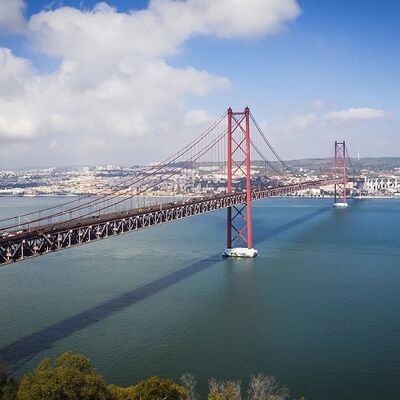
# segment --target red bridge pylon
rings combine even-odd
[[[253,247],[252,216],[252,199],[251,176],[251,158],[250,149],[251,145],[250,132],[250,111],[247,106],[243,112],[234,112],[229,107],[227,115],[228,119],[227,146],[227,192],[232,194],[232,187],[233,179],[235,179],[235,183],[241,185],[240,190],[246,190],[246,203],[239,205],[235,205],[227,208],[227,248],[224,253],[225,256],[238,257],[254,257],[259,253]],[[246,247],[235,247],[236,242],[241,242]]]
[[[333,206],[338,207],[348,207],[346,191],[347,183],[347,168],[346,149],[346,145],[345,141],[341,142],[335,141],[335,155],[334,160],[333,173],[334,177],[342,179],[340,183],[335,184],[334,189],[334,201]]]

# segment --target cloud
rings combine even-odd
[[[380,156],[384,155],[391,156],[396,155],[392,152],[400,144],[398,132],[399,128],[399,120],[394,113],[381,109],[353,107],[341,110],[322,110],[316,111],[310,103],[309,107],[315,111],[290,115],[285,118],[281,118],[269,121],[265,121],[260,124],[271,142],[280,155],[286,159],[294,159],[304,157],[329,157],[335,141],[346,140],[350,154],[360,153],[364,155],[376,154],[375,144],[379,143],[381,147],[378,152]],[[267,157],[274,159],[273,155],[267,153]],[[393,146],[387,146],[390,142]]]
[[[322,129],[340,123],[344,125],[353,122],[360,122],[388,118],[392,116],[392,113],[381,109],[367,108],[349,108],[349,109],[338,111],[333,110],[325,112],[307,112],[299,114],[295,114],[283,119],[268,123],[264,122],[264,126],[268,129],[283,133],[291,133],[302,130],[306,130],[312,128],[317,128]],[[326,107],[325,103],[321,103],[324,109]],[[311,105],[315,108],[314,101]]]
[[[24,0],[0,0],[0,29],[10,33],[20,33],[24,31],[25,23],[23,13],[25,8],[25,4]]]
[[[107,69],[116,61],[131,56],[140,62],[142,58],[163,57],[177,53],[181,44],[195,35],[209,35],[226,38],[249,38],[274,33],[280,29],[283,23],[295,19],[299,14],[300,10],[295,0],[253,0],[250,8],[246,0],[223,0],[215,1],[193,0],[182,1],[164,0],[152,0],[148,9],[126,13],[119,13],[105,2],[97,4],[92,11],[84,11],[69,7],[64,7],[49,11],[44,11],[31,17],[29,27],[40,50],[47,54],[81,62],[90,67],[102,59],[101,67]]]
[[[23,93],[25,84],[27,79],[30,78],[33,72],[30,62],[26,59],[15,57],[9,49],[0,47],[0,99],[5,97],[14,96]]]
[[[168,17],[161,19],[173,24],[173,29],[181,34],[208,34],[224,38],[249,38],[277,32],[281,27],[283,22],[292,20],[300,14],[300,8],[295,0],[252,0],[250,7],[248,1],[240,0],[224,0],[214,1],[194,0],[182,1],[152,0],[150,10],[154,15]]]
[[[153,147],[172,135],[178,135],[184,126],[202,124],[209,118],[205,110],[186,111],[188,99],[199,97],[204,98],[212,92],[228,90],[231,85],[228,78],[187,66],[176,67],[168,64],[168,58],[179,53],[183,44],[193,36],[205,35],[229,39],[250,38],[277,33],[285,23],[299,16],[300,9],[295,0],[253,0],[251,8],[246,0],[224,0],[216,1],[190,0],[184,1],[152,0],[147,9],[123,13],[103,2],[88,10],[66,7],[44,10],[32,16],[27,23],[26,31],[32,51],[58,61],[58,65],[53,72],[45,74],[35,69],[27,59],[17,57],[8,49],[0,48],[0,138],[4,145],[24,139],[25,149],[42,161],[45,156],[50,160],[54,148],[65,150],[65,159],[61,161],[57,153],[56,162],[99,161],[105,156],[131,159],[133,148],[142,159],[145,152],[154,156]],[[19,0],[0,0],[2,6],[7,3],[22,12],[24,3]],[[22,30],[21,20],[14,26]]]
[[[297,130],[300,129],[304,129],[315,123],[317,120],[317,115],[314,113],[306,113],[308,114],[296,115],[289,119],[287,126],[287,129]]]
[[[327,107],[327,103],[324,100],[320,99],[314,99],[311,103],[312,107],[316,109],[325,109],[323,108]]]
[[[334,122],[344,122],[360,120],[371,120],[383,118],[387,117],[390,114],[380,109],[368,108],[350,108],[346,110],[336,111],[331,111],[325,114],[323,117],[324,120]]]
[[[187,113],[186,114],[184,120],[185,125],[188,126],[195,126],[200,125],[211,122],[215,119],[210,116],[210,115],[207,110],[201,109],[197,109],[199,110],[192,110]]]
[[[168,118],[170,113],[179,109],[184,96],[190,93],[199,96],[204,96],[212,90],[228,88],[229,82],[224,78],[189,68],[173,68],[161,60],[147,61],[135,66],[132,72],[117,73],[94,81],[89,86],[87,81],[80,82],[81,76],[76,72],[77,64],[65,60],[56,73],[46,76],[39,76],[28,63],[16,57],[7,49],[0,49],[0,65],[2,56],[6,54],[8,68],[0,72],[0,86],[4,89],[0,98],[0,137],[17,138],[25,138],[41,136],[67,135],[68,140],[79,140],[83,137],[110,138],[122,138],[137,137],[153,133],[156,128],[159,132],[159,125]]]

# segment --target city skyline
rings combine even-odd
[[[144,164],[161,159],[173,152],[176,143],[185,144],[195,137],[230,105],[237,110],[249,105],[280,154],[286,159],[325,157],[333,140],[342,138],[351,143],[352,156],[397,156],[400,142],[397,94],[399,87],[396,71],[399,56],[395,50],[400,31],[395,20],[400,7],[395,1],[337,2],[318,2],[310,0],[254,1],[251,8],[247,2],[237,0],[232,10],[230,1],[210,2],[191,0],[183,2],[161,1],[134,1],[116,1],[42,1],[4,0],[0,6],[0,138],[3,148],[0,168],[81,164]]]

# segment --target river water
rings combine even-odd
[[[284,198],[261,201],[254,204],[254,235],[259,257],[251,260],[223,259],[221,255],[225,244],[225,212],[221,211],[161,226],[0,268],[0,354],[17,377],[30,370],[45,356],[53,357],[67,350],[85,354],[108,382],[126,386],[153,374],[177,379],[185,372],[194,373],[204,394],[209,377],[241,379],[245,383],[249,376],[259,371],[274,375],[291,389],[294,396],[302,394],[308,399],[340,400],[400,399],[400,200],[354,200],[347,210],[333,209],[329,199]],[[0,199],[0,217],[59,203],[61,198],[4,198]]]

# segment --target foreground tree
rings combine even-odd
[[[280,385],[279,381],[273,376],[267,376],[261,373],[251,376],[248,391],[248,400],[284,400],[289,399],[289,391],[287,387]]]
[[[197,390],[197,384],[195,376],[189,373],[185,373],[187,374],[182,375],[180,379],[184,388],[186,389],[187,393],[186,399],[184,400],[199,400],[200,396]]]
[[[188,394],[187,390],[183,387],[177,384],[170,379],[162,379],[158,377],[154,376],[140,382],[136,385],[132,387],[133,393],[133,397],[130,398],[130,400],[186,400]]]
[[[196,400],[200,399],[196,386],[196,378],[190,374],[185,374],[180,379],[183,385],[179,385],[170,379],[164,379],[154,376],[128,387],[120,387],[113,385],[106,385],[103,379],[92,367],[90,360],[84,356],[67,352],[60,355],[53,364],[46,358],[40,362],[34,372],[27,374],[23,377],[19,386],[16,380],[8,377],[4,366],[0,361],[0,400]],[[249,384],[247,400],[289,400],[289,390],[278,382],[276,378],[259,373],[258,375],[252,376]],[[209,389],[208,400],[241,400],[241,381],[218,381],[212,377],[209,382]],[[298,400],[304,400],[303,396]]]
[[[89,359],[83,356],[71,353],[65,353],[56,359],[54,367],[47,358],[41,361],[33,373],[28,374],[23,377],[18,390],[18,399],[21,400],[79,400],[108,400],[109,396],[104,382],[102,378],[92,367]]]
[[[7,382],[7,377],[6,368],[4,364],[0,359],[0,387]]]
[[[0,359],[0,399],[3,400],[16,400],[17,398],[18,383],[12,378],[7,377],[6,367]]]
[[[209,391],[208,400],[241,400],[241,381],[218,381],[213,378],[209,379]]]
[[[107,389],[109,396],[109,400],[131,400],[135,398],[136,397],[134,397],[136,393],[134,387],[135,386],[124,387],[120,387],[113,385],[109,385],[108,384]]]
[[[18,384],[15,380],[11,379],[3,385],[0,389],[0,399],[3,400],[17,400]]]

